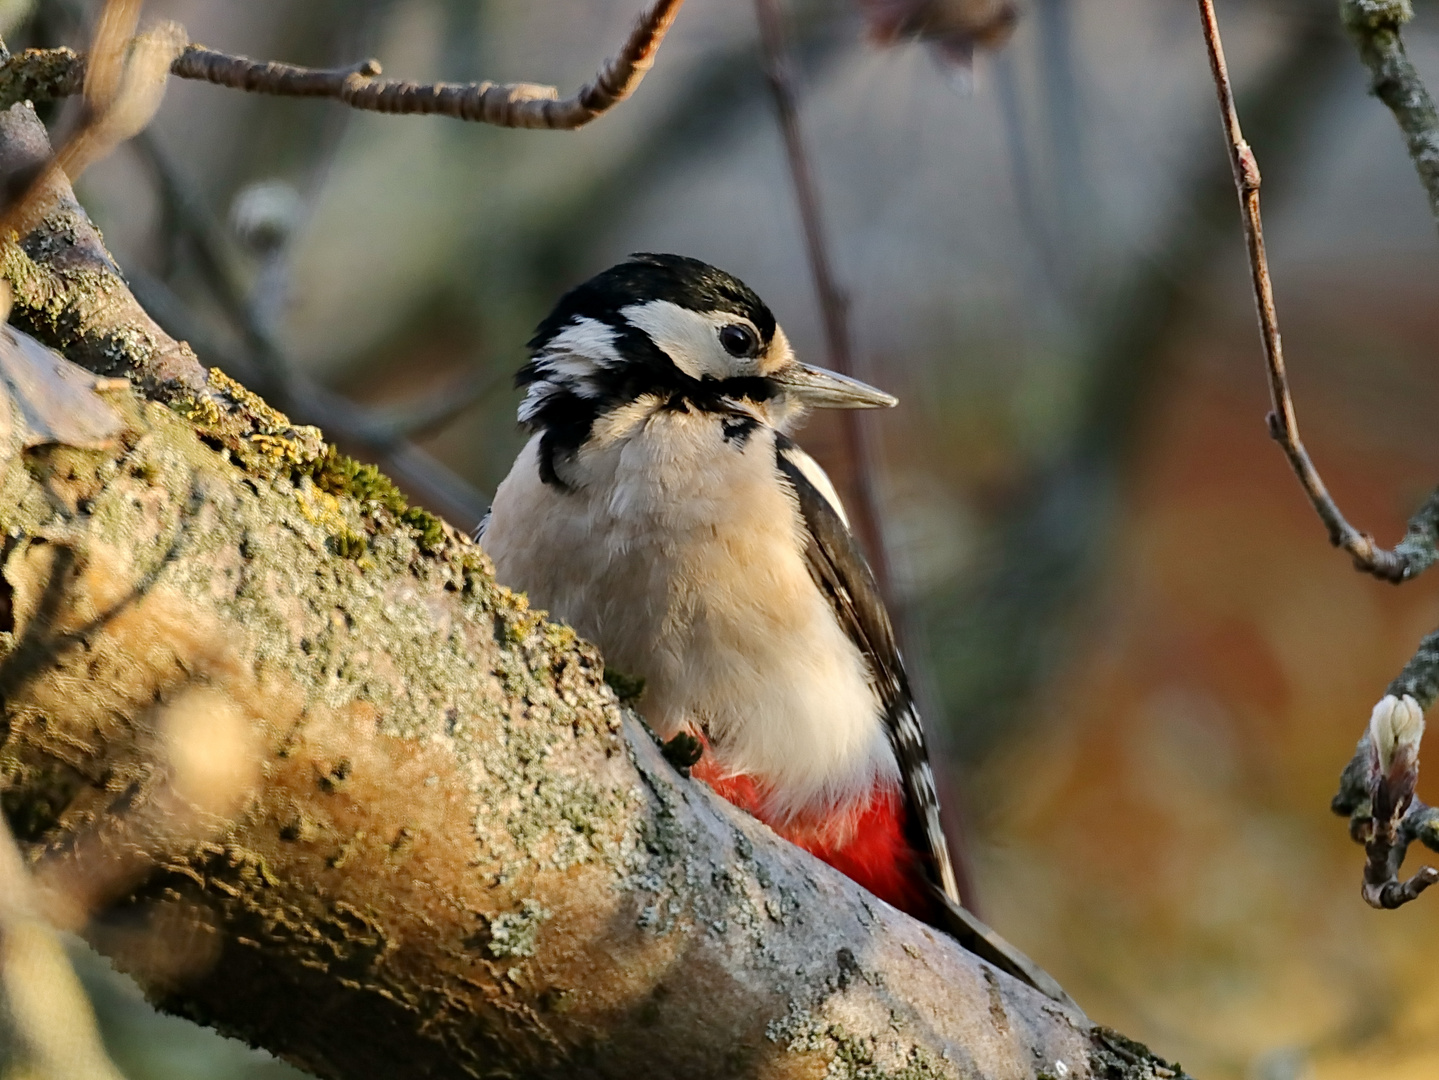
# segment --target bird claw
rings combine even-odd
[[[671,764],[687,778],[690,774],[690,769],[701,760],[704,752],[704,743],[693,734],[687,731],[683,731],[663,744],[662,753]]]

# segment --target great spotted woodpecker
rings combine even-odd
[[[646,253],[603,272],[567,293],[538,328],[516,383],[526,391],[518,418],[532,435],[499,489],[479,535],[501,582],[520,590],[599,645],[610,665],[646,679],[639,710],[661,738],[702,751],[691,772],[721,794],[895,906],[952,934],[974,952],[1049,994],[1067,1001],[1053,980],[961,907],[922,729],[886,610],[829,477],[785,433],[810,407],[889,408],[896,399],[859,381],[798,362],[768,306],[737,278],[694,259]]]

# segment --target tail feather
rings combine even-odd
[[[959,942],[964,948],[1060,1004],[1083,1016],[1083,1012],[1053,977],[939,888],[934,888],[933,894],[938,916],[939,927]]]

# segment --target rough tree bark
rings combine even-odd
[[[129,378],[131,386],[96,390],[124,424],[106,449],[0,444],[0,784],[5,812],[42,887],[91,889],[87,937],[167,1008],[258,1044],[323,1077],[549,1076],[702,1077],[1173,1077],[1179,1073],[1138,1046],[1065,1011],[883,903],[675,772],[606,683],[598,652],[496,584],[478,547],[403,500],[381,475],[343,458],[167,338],[133,300],[89,221],[62,182],[42,226],[0,256],[16,299],[12,321],[97,373]],[[243,723],[254,760],[236,813],[182,826],[163,746],[168,719],[177,711]],[[0,167],[12,173],[46,154],[44,131],[27,105],[0,116]]]

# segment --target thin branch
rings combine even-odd
[[[1026,252],[1033,264],[1036,289],[1057,298],[1069,299],[1070,290],[1059,249],[1038,198],[1033,163],[1029,150],[1019,79],[1013,52],[1004,52],[995,57],[992,66],[992,76],[1007,148],[1013,192],[1020,221],[1029,241]]]
[[[1301,440],[1295,410],[1286,373],[1272,285],[1265,250],[1259,198],[1261,175],[1255,156],[1242,134],[1212,0],[1197,0],[1228,143],[1233,176],[1240,201],[1258,314],[1268,367],[1272,409],[1267,418],[1271,435],[1279,442],[1310,501],[1328,531],[1331,544],[1349,551],[1357,568],[1384,580],[1400,583],[1417,574],[1419,567],[1403,549],[1389,550],[1379,547],[1369,535],[1359,532],[1344,517],[1328,491]]]
[[[474,524],[483,515],[487,502],[481,493],[432,455],[406,440],[416,432],[402,429],[401,418],[387,412],[366,408],[303,376],[295,375],[288,382],[287,408],[300,420],[317,424],[348,449],[365,454],[394,479],[409,495],[448,519]],[[131,287],[164,330],[191,343],[200,354],[217,361],[222,368],[264,381],[252,352],[239,353],[222,345],[165,283],[140,270],[130,270]]]
[[[1351,836],[1366,847],[1362,895],[1372,907],[1390,909],[1407,904],[1439,880],[1439,870],[1427,866],[1405,881],[1397,876],[1410,843],[1417,838],[1439,851],[1439,812],[1414,797],[1423,711],[1439,689],[1439,633],[1429,636],[1375,709],[1369,727],[1344,772],[1330,808],[1349,817]],[[1209,57],[1229,145],[1231,166],[1240,200],[1258,313],[1267,358],[1273,411],[1267,417],[1272,436],[1280,443],[1334,544],[1350,552],[1357,568],[1397,584],[1416,576],[1436,561],[1436,536],[1439,532],[1439,491],[1434,492],[1411,520],[1404,539],[1392,550],[1383,549],[1347,522],[1326,489],[1302,443],[1287,378],[1265,250],[1259,204],[1260,175],[1257,161],[1242,134],[1212,0],[1198,0]],[[1354,31],[1358,14],[1381,21],[1384,13],[1409,4],[1349,0],[1344,7],[1346,21]],[[1434,107],[1414,76],[1422,101],[1409,103],[1434,120]],[[1401,18],[1386,30],[1367,24],[1375,33],[1388,33],[1402,58],[1397,29]]]
[[[1371,72],[1371,90],[1392,112],[1404,136],[1409,154],[1427,194],[1432,214],[1439,224],[1439,113],[1432,98],[1406,53],[1400,30],[1414,16],[1410,0],[1342,0],[1341,16],[1355,43],[1362,61]]]
[[[449,380],[446,384],[414,401],[372,412],[378,430],[388,429],[396,441],[420,438],[442,429],[496,391],[511,384],[508,374],[492,372],[468,372]]]
[[[333,99],[360,110],[384,113],[435,115],[511,128],[574,130],[586,125],[630,96],[652,66],[656,53],[684,0],[658,0],[638,21],[619,53],[602,67],[595,78],[570,97],[560,99],[556,87],[528,83],[498,84],[493,82],[420,84],[382,78],[379,60],[370,59],[339,69],[316,69],[278,62],[263,62],[191,45],[170,65],[171,75],[255,93]],[[37,100],[68,96],[80,88],[85,59],[67,50],[29,50],[0,67],[0,107],[25,99]]]

